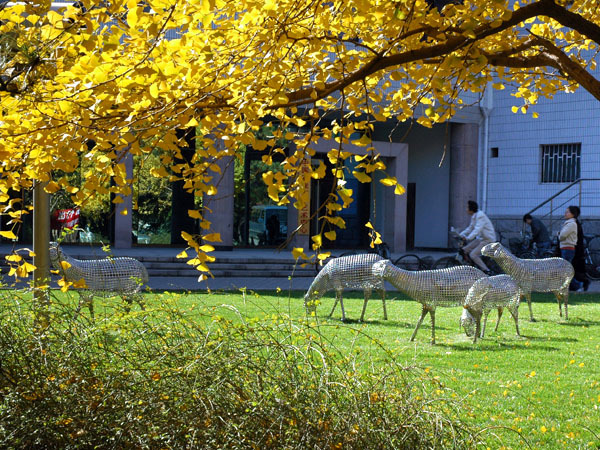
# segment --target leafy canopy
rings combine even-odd
[[[327,138],[333,143],[329,155],[335,177],[345,178],[344,161],[354,157],[358,162],[354,175],[362,182],[371,182],[373,171],[386,169],[369,140],[375,121],[415,121],[425,126],[449,120],[463,104],[466,91],[480,96],[491,82],[497,90],[509,83],[519,86],[516,95],[524,113],[541,96],[550,97],[558,91],[572,91],[580,85],[600,100],[600,84],[593,74],[600,35],[600,13],[594,0],[538,1],[467,0],[458,4],[443,1],[313,0],[116,0],[109,2],[84,1],[53,11],[49,2],[28,1],[0,6],[0,201],[11,208],[11,189],[30,188],[36,181],[47,182],[47,192],[67,191],[75,203],[84,203],[88,197],[113,191],[117,200],[132,192],[123,161],[127,153],[142,157],[157,146],[163,150],[159,166],[151,175],[185,180],[185,187],[199,196],[216,195],[220,158],[237,157],[242,146],[265,151],[265,163],[273,152],[282,152],[283,141],[290,149],[282,165],[282,172],[264,176],[272,200],[301,207],[307,203],[306,180],[326,176],[323,164],[302,173],[302,161],[314,155],[314,142]],[[345,226],[334,214],[341,204],[348,205],[352,194],[339,183],[318,213],[336,226]],[[181,163],[176,129],[196,127],[199,146],[191,163]],[[73,172],[84,162],[87,169],[81,185],[72,187],[67,176],[57,177],[52,174]],[[366,148],[364,155],[354,155],[345,148],[349,142]],[[384,176],[381,182],[403,192],[394,177]],[[186,235],[192,247],[200,248],[195,236]],[[196,211],[205,230],[212,225]],[[7,208],[17,223],[21,215]],[[268,135],[258,132],[266,127],[273,131]],[[315,249],[323,242],[316,236]]]

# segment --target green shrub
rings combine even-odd
[[[74,321],[72,303],[54,298],[50,309],[51,325],[42,335],[34,334],[33,301],[13,292],[0,301],[0,447],[17,448],[338,448],[471,448],[479,444],[476,433],[457,418],[460,405],[438,381],[419,369],[402,367],[389,358],[386,364],[371,364],[367,352],[339,353],[312,324],[280,315],[257,319],[241,317],[233,322],[218,315],[219,309],[199,306],[187,311],[177,307],[177,295],[162,294],[154,309],[124,314],[116,312],[93,323],[81,315]]]

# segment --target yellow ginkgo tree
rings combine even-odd
[[[501,90],[506,82],[520,86],[516,95],[524,112],[541,97],[551,97],[558,91],[571,91],[581,86],[600,101],[600,81],[593,75],[600,36],[600,12],[593,0],[412,0],[392,1],[370,0],[113,0],[109,2],[81,0],[57,9],[48,1],[3,2],[0,11],[0,203],[13,224],[21,220],[23,206],[12,198],[11,191],[31,188],[36,183],[44,183],[47,193],[65,190],[76,204],[107,189],[118,197],[132,193],[124,162],[126,155],[143,155],[153,148],[162,148],[161,165],[153,175],[183,180],[187,189],[199,197],[215,193],[219,159],[238,156],[242,146],[270,153],[281,151],[282,142],[291,144],[279,171],[263,176],[272,200],[301,207],[307,203],[307,178],[324,178],[326,169],[322,164],[303,171],[303,162],[315,154],[314,144],[322,138],[336,143],[328,155],[335,178],[344,178],[344,161],[355,157],[354,176],[361,182],[371,182],[373,172],[387,170],[369,139],[377,121],[414,121],[426,127],[449,120],[461,106],[464,92],[482,94],[490,85]],[[350,204],[352,193],[335,183],[331,197],[316,213],[333,226],[343,226],[335,210]],[[197,148],[191,161],[182,162],[177,129],[196,128]],[[82,157],[94,168],[83,175],[81,186],[71,186],[66,175],[56,180],[53,174],[75,172]],[[404,191],[395,178],[384,175],[381,182],[400,194]],[[367,148],[363,156],[353,155],[345,148],[349,142]],[[203,254],[202,241],[186,234],[189,245]],[[193,212],[207,231],[211,225],[199,211]],[[268,125],[273,132],[267,137],[259,132]],[[314,240],[316,250],[322,241],[321,233]],[[331,228],[325,238],[336,238]]]

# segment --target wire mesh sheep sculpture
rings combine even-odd
[[[531,299],[531,292],[552,292],[558,301],[560,318],[562,316],[562,304],[564,304],[565,317],[568,321],[568,305],[569,285],[574,275],[573,265],[564,259],[556,257],[541,259],[522,259],[513,255],[501,244],[497,242],[488,244],[481,249],[482,254],[495,260],[505,273],[510,275],[518,284],[527,300],[531,321],[535,321],[532,310]]]
[[[470,288],[479,279],[487,277],[484,272],[474,267],[465,265],[435,270],[411,271],[401,269],[392,264],[388,259],[376,263],[373,271],[381,276],[382,278],[413,299],[422,304],[422,312],[410,340],[413,341],[424,318],[429,313],[431,317],[432,328],[431,343],[435,345],[435,313],[436,307],[443,307],[462,306]]]
[[[518,309],[522,295],[522,291],[514,279],[509,275],[500,275],[478,279],[468,291],[463,307],[463,312],[460,321],[461,326],[465,329],[467,336],[473,336],[473,343],[475,343],[479,337],[484,338],[488,314],[493,309],[497,308],[498,312],[498,318],[495,329],[497,331],[503,311],[505,307],[509,310],[515,322],[516,332],[520,336],[518,321]],[[482,315],[484,319],[482,327],[481,321]]]
[[[327,291],[334,290],[336,294],[335,302],[329,316],[332,315],[339,301],[342,314],[342,321],[346,320],[342,294],[345,289],[351,289],[364,290],[364,302],[360,320],[363,321],[368,301],[374,288],[380,292],[383,304],[384,320],[387,320],[387,313],[385,301],[385,291],[384,280],[379,276],[373,273],[374,264],[384,259],[376,254],[359,254],[335,258],[328,261],[315,278],[304,297],[306,307],[309,313],[313,313],[316,308],[316,303]]]
[[[75,313],[76,317],[83,303],[87,304],[89,310],[92,317],[94,316],[93,303],[93,296],[109,297],[119,296],[130,305],[135,300],[143,310],[144,308],[140,291],[143,285],[147,283],[149,278],[145,266],[138,260],[128,257],[122,257],[88,260],[81,260],[73,258],[65,254],[56,242],[50,242],[50,259],[53,267],[58,270],[65,280],[74,284],[74,288],[78,291],[80,299]]]

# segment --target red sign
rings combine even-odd
[[[51,220],[51,228],[57,230],[65,228],[71,229],[78,225],[80,216],[80,208],[73,208],[71,209],[64,209],[56,210],[52,213]]]

